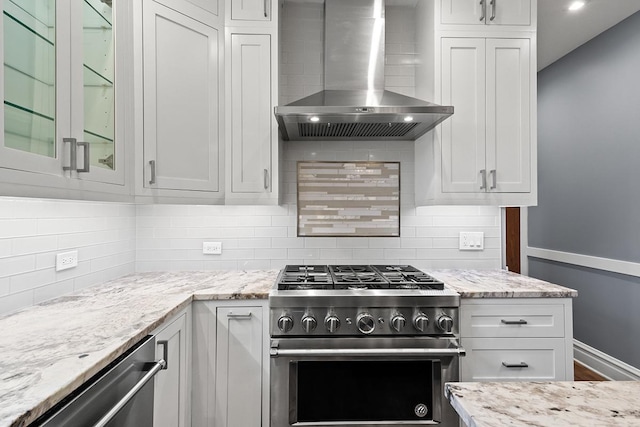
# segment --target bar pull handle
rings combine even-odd
[[[154,184],[156,183],[156,162],[155,160],[151,160],[149,161],[150,169],[150,177],[149,184],[153,185]]]
[[[491,9],[492,13],[491,14],[490,21],[494,21],[494,20],[496,16],[496,1],[498,0],[490,0]]]
[[[482,179],[480,189],[486,190],[487,186],[487,181],[486,170],[484,169],[480,171],[481,177]]]
[[[509,325],[525,325],[529,323],[527,321],[523,319],[511,321],[512,320],[506,320],[502,319],[501,322],[502,324]]]
[[[497,173],[495,169],[491,170],[490,169],[490,174],[492,177],[492,186],[489,188],[492,189],[496,189],[497,185]]]
[[[484,21],[485,17],[485,5],[484,7],[485,0],[480,0],[479,5],[480,3],[481,12],[480,21]]]
[[[228,314],[227,312],[227,317],[231,319],[249,319],[252,317],[252,313],[251,312],[245,313],[237,313],[229,312]]]
[[[504,362],[502,362],[502,366],[506,367],[507,368],[527,368],[530,366],[526,363],[524,362],[522,362],[515,364]]]
[[[265,190],[269,188],[270,179],[269,178],[269,173],[268,169],[264,169],[264,188]]]
[[[86,173],[90,172],[90,146],[89,142],[77,142],[76,145],[79,146],[83,147],[83,160],[84,164],[82,169],[77,169],[75,170],[79,173]]]
[[[125,396],[112,407],[99,421],[95,423],[93,427],[105,427],[118,413],[158,372],[163,369],[166,364],[165,360],[160,360],[155,362],[152,368],[127,392]]]
[[[264,16],[265,18],[268,17],[267,8],[267,4],[268,0],[264,0],[263,3]]]
[[[69,166],[63,166],[63,170],[68,171],[77,171],[77,142],[76,138],[63,138],[63,143],[70,143],[70,161]]]
[[[162,345],[163,347],[163,355],[162,360],[164,360],[165,364],[162,368],[162,370],[164,370],[168,369],[168,340],[159,340],[158,342],[157,340],[157,345]]]

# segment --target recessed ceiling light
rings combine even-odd
[[[577,0],[571,3],[568,8],[569,11],[577,11],[581,9],[585,6],[585,1]]]

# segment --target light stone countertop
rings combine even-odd
[[[130,275],[31,307],[0,317],[0,426],[24,426],[31,422],[140,340],[194,300],[251,299],[266,299],[276,279],[278,270],[262,271],[243,271],[144,273]]]
[[[612,426],[621,427],[640,426],[640,381],[607,381],[605,382],[504,382],[482,383],[448,383],[445,388],[445,395],[464,423],[469,427],[528,427],[532,426],[577,427]]]
[[[277,277],[278,270],[259,271],[163,272],[133,274],[0,317],[0,427],[27,425],[157,327],[195,300],[266,299]],[[576,296],[576,291],[505,271],[437,270],[427,272],[444,282],[464,298],[515,297],[561,297]]]
[[[424,270],[429,274],[442,281],[450,288],[459,293],[462,298],[560,298],[577,297],[578,291],[558,285],[552,283],[507,271],[499,270]]]

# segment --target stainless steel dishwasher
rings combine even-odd
[[[147,336],[78,389],[37,420],[32,425],[37,426],[56,427],[60,426],[95,427],[151,427],[153,423],[154,375],[166,366],[165,358],[155,361],[155,336]],[[166,343],[158,342],[163,345],[166,353]]]

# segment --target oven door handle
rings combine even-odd
[[[367,349],[344,348],[338,349],[280,349],[273,346],[270,350],[271,357],[326,357],[339,356],[362,357],[387,357],[391,356],[396,357],[425,357],[423,356],[434,357],[465,356],[466,353],[464,348],[436,349],[428,348],[389,348]]]

